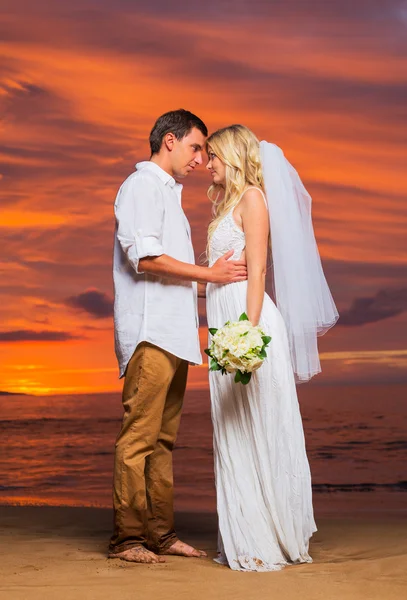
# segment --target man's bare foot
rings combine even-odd
[[[196,549],[189,545],[179,540],[177,540],[174,544],[164,551],[160,552],[160,554],[169,555],[176,555],[188,557],[206,557],[207,555],[205,551]]]
[[[165,562],[165,559],[159,556],[158,556],[141,545],[138,545],[131,548],[124,550],[121,552],[115,553],[113,552],[108,554],[108,558],[118,558],[129,562],[142,563],[152,564]]]

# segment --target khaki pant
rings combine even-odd
[[[127,366],[123,391],[124,414],[122,428],[116,442],[114,474],[114,494],[115,528],[110,544],[110,552],[117,552],[141,544],[157,552],[164,550],[178,540],[174,529],[172,453],[179,426],[188,370],[188,362],[146,342],[139,344]]]

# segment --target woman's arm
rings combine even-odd
[[[267,263],[269,232],[269,220],[266,205],[262,194],[257,189],[249,189],[244,195],[239,205],[239,213],[237,217],[241,216],[242,226],[245,233],[246,243],[245,255],[248,273],[247,304],[247,314],[249,319],[253,325],[257,325],[259,321],[262,309],[265,287],[265,282]]]

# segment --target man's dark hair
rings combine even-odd
[[[164,136],[168,133],[173,133],[178,140],[180,140],[190,133],[193,128],[197,128],[205,137],[209,134],[206,126],[202,120],[192,113],[183,109],[168,112],[159,117],[152,128],[149,139],[151,151],[152,155],[159,152],[161,148]]]

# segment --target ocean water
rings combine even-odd
[[[337,513],[383,511],[389,513],[407,510],[407,384],[342,386],[306,385],[298,387],[314,490],[314,504],[318,513]],[[122,412],[120,394],[99,394],[44,397],[22,396],[0,396],[1,453],[0,458],[0,504],[49,504],[111,507],[111,489],[114,441],[119,430]],[[214,511],[215,501],[209,392],[205,390],[192,390],[186,396],[181,426],[174,455],[175,494],[176,509],[192,511]]]

